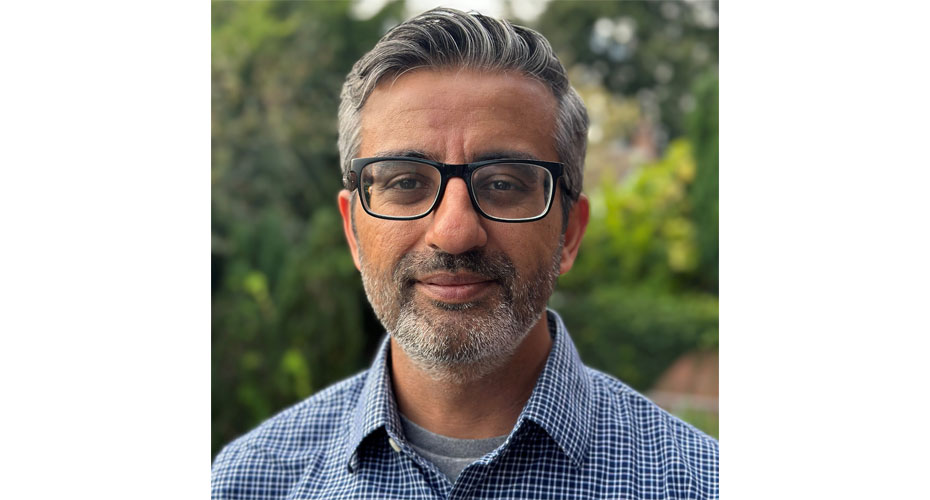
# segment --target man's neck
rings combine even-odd
[[[542,317],[526,336],[513,355],[502,367],[477,379],[459,383],[437,380],[416,367],[395,342],[391,339],[391,372],[394,392],[399,411],[416,424],[436,434],[461,439],[481,439],[505,435],[511,431],[519,415],[529,398],[548,357],[552,342],[549,332],[546,313]]]

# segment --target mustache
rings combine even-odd
[[[459,254],[452,254],[444,252],[411,252],[403,256],[394,267],[393,276],[395,283],[402,287],[412,285],[418,276],[439,271],[444,271],[452,273],[464,271],[479,275],[485,279],[498,281],[504,283],[512,283],[516,276],[516,269],[511,259],[502,253],[479,250],[472,250]]]

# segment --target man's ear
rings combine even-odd
[[[337,200],[340,213],[342,217],[344,233],[355,264],[356,268],[360,270],[360,266],[358,248],[358,244],[355,233],[352,226],[352,209],[351,205],[353,200],[352,193],[344,189],[339,192]]]
[[[584,194],[580,194],[579,198],[574,204],[568,215],[568,221],[566,229],[564,233],[564,241],[561,258],[559,273],[564,274],[571,269],[578,252],[583,235],[584,235],[589,218],[589,201]]]

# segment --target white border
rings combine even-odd
[[[886,4],[813,2],[787,4],[727,2],[720,7],[721,60],[721,253],[721,498],[915,498],[925,492],[928,438],[925,428],[928,286],[930,267],[927,137],[928,95],[926,7],[916,2]]]
[[[171,5],[146,2],[14,2],[4,6],[0,19],[2,146],[0,150],[0,250],[4,264],[0,303],[0,377],[3,397],[2,428],[6,436],[0,449],[4,470],[0,498],[205,498],[209,495],[210,435],[210,3],[188,2]]]

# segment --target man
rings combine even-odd
[[[213,468],[213,498],[716,498],[718,443],[667,413],[617,380],[582,365],[560,316],[545,308],[558,276],[572,268],[588,218],[588,200],[580,193],[587,129],[587,112],[547,41],[536,32],[478,15],[438,8],[396,27],[352,68],[342,91],[339,144],[345,189],[337,195],[346,237],[372,307],[389,334],[370,369],[277,415],[228,446],[217,456]]]

